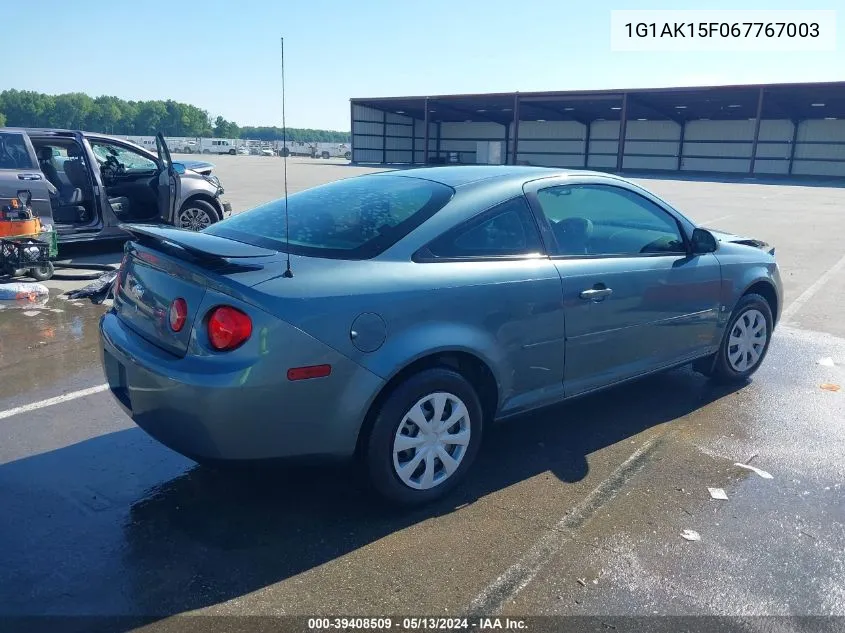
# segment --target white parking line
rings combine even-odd
[[[829,280],[845,266],[845,256],[843,256],[829,269],[818,278],[814,283],[804,290],[782,313],[781,320],[782,324],[788,324],[793,316],[820,290],[822,289]]]
[[[595,512],[611,500],[628,481],[644,468],[652,454],[663,442],[664,435],[648,441],[631,455],[606,479],[560,519],[554,527],[537,541],[520,560],[509,568],[480,593],[469,605],[468,615],[491,615],[498,614],[505,603],[513,598],[532,581],[537,574],[570,539],[572,531],[584,524]]]
[[[47,407],[105,391],[109,388],[108,384],[102,384],[96,386],[50,398],[10,409],[4,411],[0,411],[0,420],[31,411]]]

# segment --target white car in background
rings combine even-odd
[[[246,146],[240,146],[242,147],[238,148],[237,153],[239,155],[249,155],[250,151],[248,147]]]
[[[275,156],[276,154],[272,148],[262,148],[260,152],[260,155],[265,156]]]

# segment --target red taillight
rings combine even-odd
[[[176,298],[171,304],[169,312],[169,321],[171,329],[175,332],[181,331],[187,319],[187,302],[182,298]]]
[[[128,257],[128,254],[124,254],[118,269],[114,284],[113,293],[113,297],[115,298],[118,296],[121,284],[121,278],[124,272],[124,271]]]
[[[226,351],[235,349],[242,344],[250,337],[252,330],[252,325],[250,317],[238,309],[228,306],[219,306],[211,311],[208,320],[208,335],[211,346],[218,351]]]
[[[293,368],[289,369],[287,373],[288,380],[293,381],[315,378],[325,377],[331,375],[331,365],[325,364],[324,365],[308,366]]]

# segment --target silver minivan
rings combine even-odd
[[[0,198],[14,197],[23,190],[31,193],[33,210],[41,217],[42,223],[54,225],[60,243],[106,239],[125,238],[126,234],[118,226],[122,223],[163,223],[197,231],[231,215],[231,205],[223,200],[224,189],[208,163],[173,162],[162,134],[157,135],[157,154],[128,141],[101,134],[65,130],[0,128]]]

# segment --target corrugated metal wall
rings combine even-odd
[[[385,163],[410,163],[413,159],[414,129],[414,119],[407,116],[390,113],[386,113],[385,138]]]
[[[622,170],[639,171],[681,171],[696,172],[749,173],[754,142],[755,119],[735,121],[692,120],[682,129],[680,124],[666,120],[628,120]],[[845,120],[808,120],[800,122],[796,130],[793,122],[786,119],[762,119],[760,125],[753,170],[758,175],[845,176]],[[517,161],[533,165],[616,170],[620,121],[594,121],[589,127],[576,121],[520,121]],[[353,162],[423,164],[425,141],[422,120],[354,104],[352,110]],[[478,141],[505,142],[505,126],[496,122],[430,122],[428,140],[429,158],[447,159],[450,153],[457,152],[460,163],[475,163]],[[510,123],[507,136],[507,162],[512,162],[514,126]]]
[[[453,123],[445,122],[440,124],[440,134],[439,153],[430,143],[429,156],[447,156],[449,152],[458,152],[460,163],[474,163],[478,141],[504,141],[505,126],[491,122],[481,122]]]
[[[424,164],[425,134],[425,121],[417,118],[414,122],[414,153],[413,164]],[[429,156],[433,156],[437,132],[437,124],[429,122]]]
[[[532,165],[563,167],[583,167],[587,126],[573,121],[521,121],[519,127],[519,140],[517,148],[517,162],[526,161]],[[512,149],[513,123],[509,130],[510,143],[508,147]]]
[[[616,169],[620,121],[596,121],[591,124],[587,166],[594,169]]]
[[[385,112],[353,103],[352,110],[352,120],[351,125],[353,162],[383,162],[384,154]]]
[[[623,162],[623,169],[642,170],[677,170],[681,130],[681,125],[673,121],[634,120],[627,122],[625,139]]]
[[[845,176],[845,120],[808,120],[800,123],[798,129],[792,173],[798,175],[841,176]]]
[[[750,164],[755,124],[755,120],[727,121],[717,121],[695,120],[686,123],[681,171],[726,172],[749,172]]]
[[[754,169],[754,174],[777,174],[784,175],[789,173],[789,162],[794,126],[790,120],[764,120],[760,124]]]

